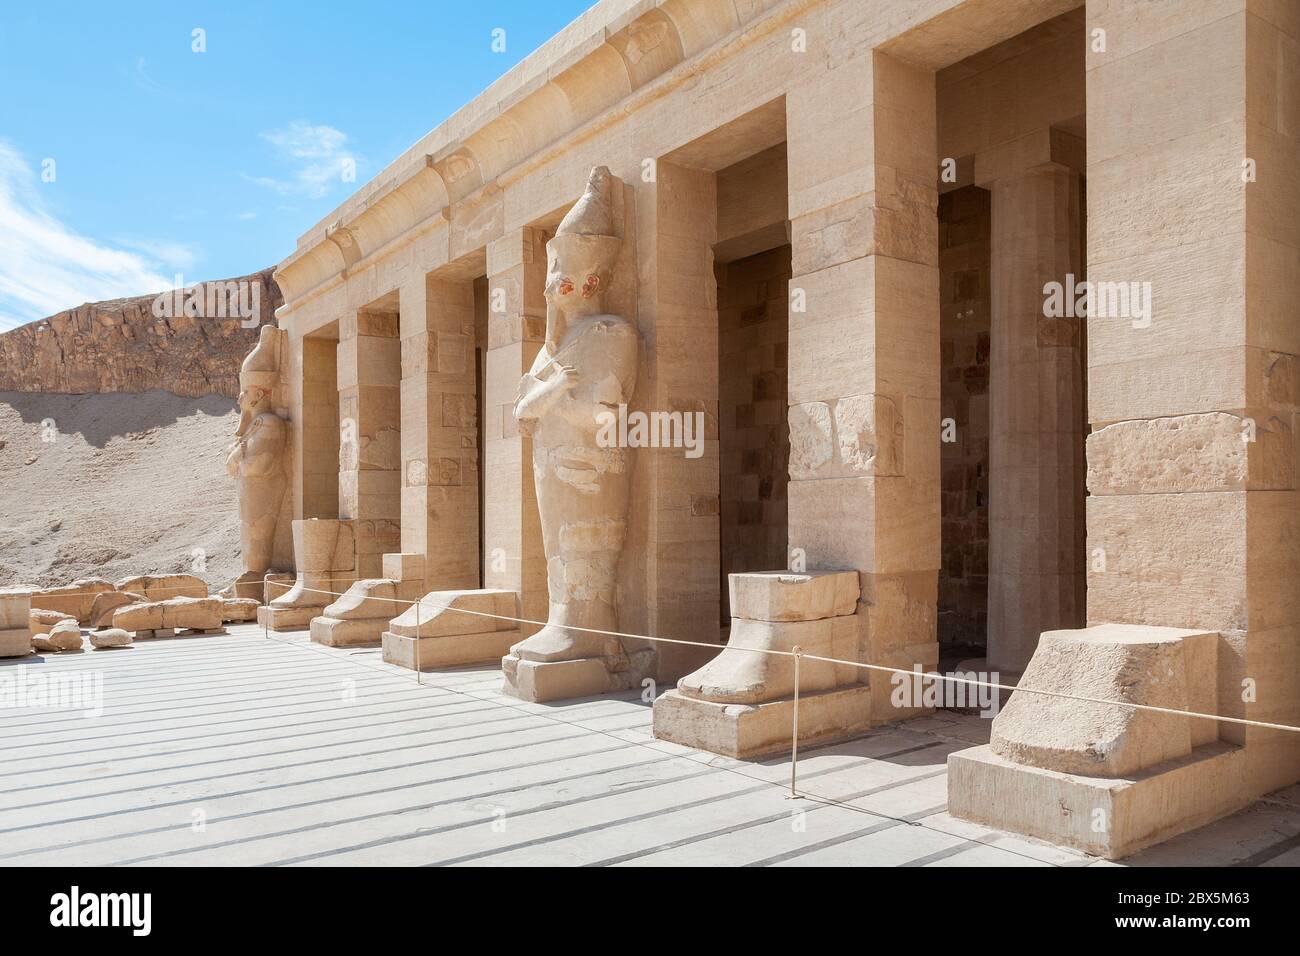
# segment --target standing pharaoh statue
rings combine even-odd
[[[626,534],[631,460],[627,449],[600,442],[601,421],[631,399],[637,375],[638,333],[627,319],[604,313],[604,297],[622,241],[614,231],[613,178],[605,166],[592,170],[582,197],[562,221],[547,247],[548,264],[545,291],[547,310],[546,341],[523,380],[514,412],[522,432],[532,438],[533,470],[547,566],[549,609],[547,625],[514,647],[503,663],[508,691],[527,699],[542,700],[611,690],[632,679],[632,663],[618,638],[592,631],[617,631],[616,589],[618,564]]]
[[[272,567],[274,546],[280,510],[287,482],[284,463],[288,424],[274,412],[274,395],[279,379],[279,330],[273,326],[262,326],[257,344],[243,362],[240,370],[239,423],[227,461],[227,470],[238,482],[241,550],[244,572],[234,584],[235,596],[263,599],[263,578]]]

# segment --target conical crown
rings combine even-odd
[[[606,165],[592,168],[582,196],[565,216],[557,228],[556,235],[614,236],[612,194],[612,177]]]

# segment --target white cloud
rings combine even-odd
[[[0,331],[86,302],[138,295],[170,288],[174,280],[160,272],[168,257],[148,252],[139,241],[134,253],[78,234],[47,211],[40,190],[59,188],[39,181],[32,169],[11,145],[0,139]]]
[[[256,219],[258,214],[253,211],[244,211],[236,215],[236,219],[243,221],[247,221]]]
[[[359,159],[349,148],[347,134],[327,125],[314,125],[302,120],[295,120],[284,128],[260,134],[273,146],[279,161],[287,168],[287,178],[263,176],[245,178],[285,196],[298,195],[320,199],[336,185],[354,183]]]

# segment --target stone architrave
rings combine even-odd
[[[855,613],[861,591],[856,571],[783,572],[736,573],[729,576],[730,605],[734,616],[727,646],[712,661],[678,681],[678,687],[655,700],[653,730],[656,737],[738,758],[749,758],[789,750],[792,742],[795,679],[793,652],[797,646],[803,655],[849,661],[859,659],[861,618]],[[818,660],[804,659],[799,665],[799,739],[802,744],[825,742],[863,732],[870,727],[871,712],[867,670]]]
[[[622,240],[614,233],[613,178],[604,166],[593,168],[583,194],[547,244],[548,265],[545,292],[547,311],[546,340],[530,371],[523,377],[514,411],[521,431],[533,439],[533,471],[547,565],[549,612],[546,626],[514,647],[503,660],[506,692],[527,700],[542,701],[601,693],[637,685],[654,651],[625,649],[620,639],[604,632],[617,630],[616,576],[626,534],[631,460],[627,448],[603,446],[598,438],[604,413],[614,413],[630,400],[636,383],[639,346],[638,330],[626,319],[603,312],[603,299]]]
[[[261,328],[258,344],[245,359],[240,369],[239,424],[227,460],[227,472],[238,481],[241,552],[244,571],[234,585],[234,596],[261,598],[262,580],[272,566],[275,536],[287,484],[285,457],[289,424],[274,411],[274,394],[280,381],[281,353],[284,332],[270,325]]]

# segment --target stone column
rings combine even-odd
[[[1017,676],[1025,668],[1043,631],[1082,625],[1084,590],[1083,381],[1080,319],[1073,317],[1074,282],[1083,282],[1079,175],[1061,164],[1045,163],[992,181],[990,444],[988,669]],[[1045,316],[1045,283],[1062,283],[1061,302],[1069,301],[1068,315]]]
[[[937,667],[937,579],[940,562],[939,483],[939,297],[934,74],[879,53],[861,55],[787,95],[790,209],[793,251],[789,340],[789,413],[790,431],[789,540],[794,570],[856,569],[862,581],[857,642],[859,660],[906,669]],[[891,706],[889,677],[870,675],[872,720],[895,720],[910,713]]]
[[[484,587],[519,592],[521,617],[537,621],[546,621],[548,610],[546,565],[532,469],[532,442],[518,431],[513,410],[522,376],[529,370],[544,340],[546,307],[543,295],[546,271],[545,232],[526,226],[489,243],[487,250],[488,292],[488,346],[485,377],[484,461],[487,480],[484,485]],[[538,626],[522,625],[524,637],[538,631]]]
[[[474,354],[474,303],[472,282],[421,275],[400,286],[402,511],[400,551],[424,555],[425,590],[479,587],[476,385]]]
[[[1150,318],[1123,316],[1089,318],[1088,620],[1207,629],[1220,633],[1218,706],[1225,715],[1300,725],[1300,493],[1297,489],[1296,413],[1300,398],[1300,192],[1300,122],[1295,91],[1300,89],[1300,12],[1294,4],[1223,0],[1194,18],[1149,17],[1143,5],[1088,3],[1088,28],[1106,27],[1111,51],[1088,54],[1089,278],[1149,288]],[[1252,796],[1295,781],[1300,763],[1300,734],[1221,724],[1220,738],[1246,747],[1247,769],[1237,781]]]
[[[382,575],[382,554],[401,550],[400,346],[398,314],[361,311],[341,319],[337,366],[339,397],[339,517],[354,520],[358,578],[377,578]]]
[[[650,261],[642,265],[638,292],[644,339],[643,378],[638,384],[636,407],[657,412],[703,413],[704,430],[701,455],[693,459],[677,448],[639,449],[631,524],[644,524],[646,554],[626,553],[624,563],[634,563],[646,580],[648,613],[644,633],[697,641],[717,641],[720,597],[719,560],[718,324],[713,245],[717,240],[717,202],[715,173],[658,161],[654,183],[644,194],[642,232],[652,243]],[[710,650],[658,643],[656,680],[676,680],[714,655]]]

